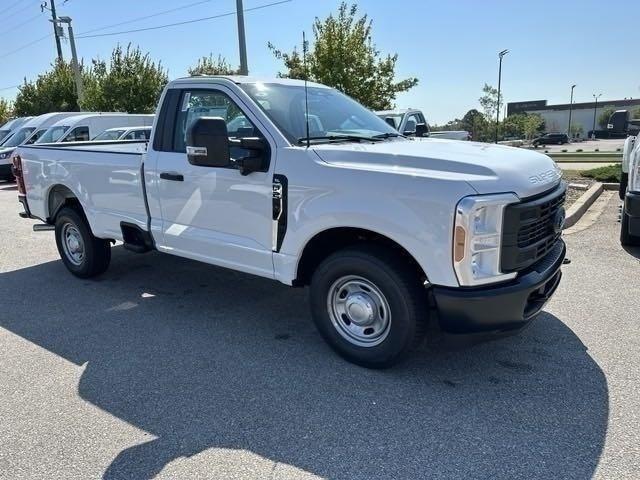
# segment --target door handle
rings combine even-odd
[[[184,176],[181,174],[174,172],[163,172],[161,173],[160,174],[160,178],[165,180],[176,181],[184,181]]]

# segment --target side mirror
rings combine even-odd
[[[229,139],[225,120],[219,117],[200,117],[193,122],[189,127],[186,134],[187,152],[188,161],[193,165],[213,167],[225,167],[229,166],[231,162],[229,144]]]
[[[246,137],[238,139],[232,139],[228,142],[231,148],[240,148],[246,154],[235,161],[241,175],[245,176],[251,173],[261,171],[267,171],[268,167],[268,156],[264,154],[268,149],[267,143],[261,137]]]
[[[418,137],[422,137],[427,136],[429,132],[428,131],[427,125],[424,123],[420,123],[416,124],[415,136]]]

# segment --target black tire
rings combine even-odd
[[[417,274],[406,259],[392,251],[376,246],[349,247],[335,253],[322,262],[314,273],[311,282],[310,300],[312,317],[320,333],[330,346],[341,356],[351,362],[369,368],[387,368],[402,360],[423,339],[428,323],[428,309],[426,293]],[[371,295],[375,297],[375,288],[381,293],[388,307],[386,335],[379,344],[362,346],[345,337],[344,328],[350,320],[340,320],[344,323],[334,325],[332,318],[339,322],[331,306],[331,292],[335,291],[338,297],[344,293],[335,285],[346,278],[363,279],[373,285],[374,291]],[[384,318],[383,309],[373,308],[375,315]]]
[[[629,233],[629,216],[626,212],[624,206],[623,206],[621,214],[621,226],[620,239],[621,245],[626,246],[640,246],[640,236],[634,236]]]
[[[624,201],[628,184],[628,178],[629,174],[624,172],[621,172],[621,180],[619,186],[619,195],[620,199]]]
[[[68,270],[74,275],[81,278],[88,278],[96,276],[104,272],[108,268],[111,257],[110,241],[95,237],[92,233],[84,215],[74,208],[64,207],[57,215],[55,223],[55,235],[57,247],[62,260]],[[70,229],[81,240],[82,252],[81,259],[74,258],[67,242],[66,247],[63,237]]]

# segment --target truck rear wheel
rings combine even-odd
[[[88,223],[83,215],[73,208],[65,207],[59,213],[56,218],[55,227],[56,244],[62,260],[68,270],[77,277],[88,278],[96,276],[104,272],[108,268],[111,257],[111,250],[109,241],[95,237],[91,232]]]
[[[623,205],[621,215],[621,226],[620,241],[623,246],[640,246],[640,236],[634,236],[629,233],[629,216],[626,212]]]
[[[423,337],[427,324],[427,298],[417,275],[403,258],[385,249],[371,246],[349,248],[335,253],[322,262],[312,277],[310,295],[312,315],[317,328],[323,337],[336,352],[349,361],[368,368],[387,368],[402,360]]]

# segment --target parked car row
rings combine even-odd
[[[149,130],[153,122],[154,115],[97,112],[53,112],[34,117],[25,117],[13,119],[4,124],[0,129],[1,140],[0,141],[0,180],[12,179],[11,164],[11,157],[16,147],[22,145],[79,142],[94,140],[116,140],[123,136],[133,140],[149,140]],[[119,132],[117,138],[98,138],[104,131],[115,128]]]
[[[624,144],[621,168],[620,197],[624,202],[623,208],[621,214],[621,229],[620,236],[621,244],[627,246],[640,246],[640,145],[639,136],[628,136]]]

